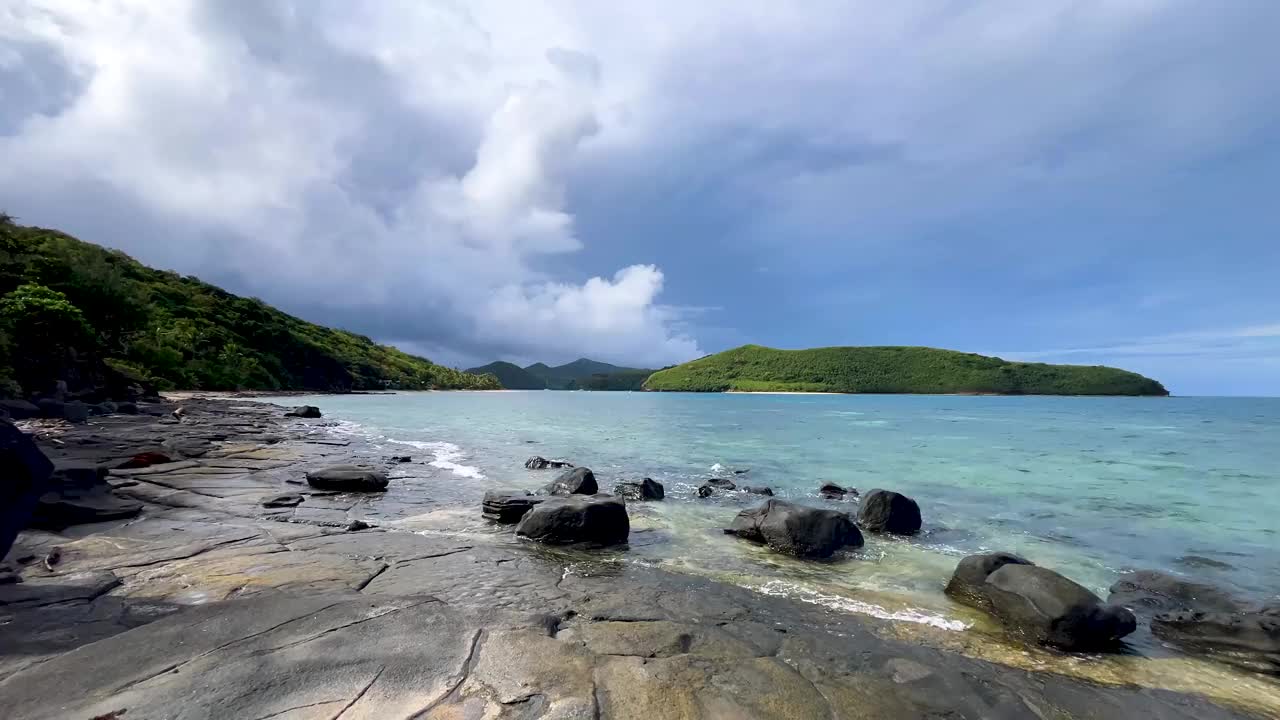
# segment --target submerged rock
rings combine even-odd
[[[966,557],[959,564],[945,591],[959,601],[994,614],[1007,627],[1038,643],[1068,650],[1099,650],[1109,648],[1136,629],[1136,617],[1125,607],[1105,603],[1086,588],[1051,570],[1037,566],[1018,556],[1005,552]]]
[[[858,492],[853,488],[845,488],[835,483],[827,482],[822,485],[818,491],[821,496],[827,499],[843,499],[848,495],[857,496]]]
[[[714,488],[708,484],[704,484],[697,489],[697,494],[699,498],[706,498],[712,496],[714,493]]]
[[[374,492],[385,491],[388,485],[388,477],[381,471],[370,467],[351,465],[336,465],[306,473],[306,478],[309,485],[318,489],[351,492]]]
[[[1229,593],[1214,586],[1192,581],[1159,571],[1138,571],[1122,574],[1110,588],[1109,602],[1125,606],[1138,613],[1148,615],[1160,612],[1190,610],[1233,613],[1247,609],[1246,604],[1239,601]]]
[[[604,495],[574,495],[567,497],[554,497],[546,499],[527,512],[517,525],[516,534],[541,542],[552,544],[588,543],[602,545],[611,545],[625,542],[629,534],[629,520],[624,502],[620,498]]]
[[[737,486],[733,480],[725,478],[714,478],[706,481],[705,484],[718,489],[731,490],[735,490]]]
[[[739,489],[750,494],[755,494],[767,496],[773,496],[774,494],[771,488],[764,486],[741,486]]]
[[[913,499],[896,492],[880,489],[873,489],[862,498],[858,514],[858,525],[864,529],[874,532],[882,532],[905,535],[914,534],[920,530],[922,522],[919,506]]]
[[[536,505],[544,501],[545,497],[533,495],[525,491],[517,490],[491,490],[485,492],[482,502],[482,513],[485,518],[504,524],[516,524],[531,509]]]
[[[1280,606],[1258,608],[1215,586],[1186,579],[1158,571],[1137,571],[1122,575],[1111,587],[1110,602],[1124,605],[1145,616],[1149,616],[1152,633],[1163,640],[1175,644],[1187,652],[1206,655],[1265,672],[1280,673]]]
[[[319,408],[315,406],[305,405],[292,408],[284,413],[286,417],[311,418],[321,418],[322,414]]]
[[[1280,603],[1255,610],[1234,612],[1221,612],[1185,610],[1157,614],[1151,621],[1152,633],[1162,639],[1173,643],[1188,652],[1208,654],[1272,674],[1280,674]]]
[[[767,544],[771,549],[799,557],[824,558],[847,546],[857,548],[863,545],[862,535],[848,515],[832,510],[813,508],[794,504],[783,500],[772,499],[757,508],[741,511],[726,532],[747,540]]]
[[[645,478],[639,482],[622,483],[615,486],[614,493],[619,496],[634,500],[662,500],[665,496],[665,490],[663,485],[649,478]]]
[[[583,495],[595,495],[598,491],[597,482],[591,470],[583,467],[570,470],[562,474],[549,484],[538,490],[538,495],[553,495],[558,496],[578,494]]]
[[[575,467],[572,463],[562,460],[549,460],[540,456],[532,456],[526,460],[525,467],[532,470],[570,468]]]

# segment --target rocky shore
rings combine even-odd
[[[587,550],[542,545],[518,538],[511,525],[481,519],[481,498],[460,494],[437,469],[334,433],[316,414],[248,401],[186,398],[179,403],[141,404],[137,415],[107,415],[79,424],[36,421],[26,425],[57,469],[60,494],[41,500],[39,528],[23,531],[6,559],[18,581],[0,585],[0,702],[4,717],[136,720],[151,718],[325,718],[1219,718],[1265,717],[1274,709],[1146,687],[1099,684],[997,664],[896,636],[889,624],[645,566],[609,561]],[[528,500],[494,495],[483,502],[490,515],[504,519],[514,508],[575,506],[584,500]],[[770,527],[753,516],[738,529],[769,540]],[[398,487],[421,487],[408,514]],[[831,530],[848,543],[850,527]]]

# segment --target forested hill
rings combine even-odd
[[[1166,390],[1159,382],[1134,373],[1110,367],[1011,362],[992,357],[925,347],[835,347],[800,350],[781,350],[755,345],[747,345],[654,373],[645,383],[645,389],[663,391],[779,391],[861,393],[1100,395],[1168,395]]]
[[[503,361],[497,361],[483,366],[466,370],[470,373],[481,374],[490,374],[496,377],[504,389],[535,390],[548,389],[545,380],[530,373],[524,369],[512,363]]]
[[[552,367],[540,362],[522,368],[510,362],[499,361],[467,370],[473,373],[488,373],[496,376],[505,389],[593,390],[640,390],[652,370],[618,366],[585,358],[581,358],[563,365]]]
[[[275,309],[257,299],[236,296],[197,279],[148,268],[124,254],[81,241],[52,230],[21,226],[0,214],[0,375],[4,380],[0,394],[39,393],[56,380],[93,375],[103,368],[165,388],[218,390],[263,389],[337,391],[384,389],[498,389],[496,377],[467,374],[374,342],[366,337],[309,323]]]

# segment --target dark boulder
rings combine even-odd
[[[36,417],[41,414],[41,409],[32,403],[19,399],[5,399],[0,401],[0,411],[4,411],[10,417],[15,420],[21,420]]]
[[[706,481],[705,484],[717,489],[730,490],[735,490],[737,486],[733,480],[726,478],[714,478]]]
[[[1099,650],[1109,648],[1136,629],[1136,617],[1125,607],[1105,603],[1086,588],[1051,570],[1037,566],[1017,556],[1005,553],[995,553],[964,558],[959,565],[947,589],[948,594],[960,601],[992,613],[1008,628],[1037,643],[1069,650]]]
[[[46,491],[53,466],[28,435],[7,422],[0,422],[0,560],[6,555],[18,533],[27,526],[38,500]]]
[[[997,552],[970,556],[963,558],[958,565],[945,589],[945,593],[964,603],[991,612],[990,603],[986,593],[985,584],[987,577],[996,570],[1007,564],[1034,564],[1024,558],[1010,553]]]
[[[42,417],[53,419],[63,419],[75,423],[82,423],[88,420],[89,414],[89,406],[80,401],[65,402],[51,398],[41,398],[35,402]]]
[[[774,494],[771,488],[764,486],[740,486],[739,489],[751,494],[755,494],[773,497]]]
[[[134,415],[138,414],[139,410],[136,403],[129,401],[125,401],[116,403],[118,413],[123,414]]]
[[[300,504],[305,500],[304,496],[298,493],[283,493],[264,497],[261,502],[261,505],[266,508],[286,508],[295,507]]]
[[[114,401],[106,400],[99,403],[88,405],[87,408],[90,415],[97,416],[102,416],[115,414],[118,410],[118,406]]]
[[[534,470],[570,468],[575,467],[572,463],[562,460],[549,460],[540,456],[534,456],[527,459],[525,463],[525,468]]]
[[[337,465],[305,473],[309,485],[318,489],[348,492],[376,492],[385,491],[388,485],[387,475],[382,471],[369,467],[350,465]]]
[[[1245,610],[1247,606],[1228,593],[1214,586],[1184,579],[1167,573],[1156,571],[1136,571],[1121,575],[1110,588],[1109,602],[1127,607],[1139,614],[1150,615],[1157,613],[1184,610],[1233,613]]]
[[[665,489],[663,485],[649,478],[645,478],[639,482],[622,483],[615,486],[614,493],[627,499],[638,500],[663,500],[665,496]]]
[[[538,495],[555,495],[559,496],[576,494],[583,495],[594,495],[599,491],[593,472],[588,468],[575,468],[562,474],[553,481],[538,491]]]
[[[629,534],[629,520],[624,502],[619,498],[603,495],[576,495],[567,497],[548,498],[527,512],[516,527],[516,534],[538,541],[551,544],[589,543],[599,545],[610,545],[626,542]]]
[[[847,495],[851,493],[856,496],[858,491],[851,488],[847,489],[834,483],[828,482],[822,485],[819,489],[819,493],[823,498],[830,499],[843,499]]]
[[[857,548],[863,545],[862,535],[847,514],[832,510],[812,508],[772,498],[757,508],[741,511],[726,532],[750,541],[767,544],[771,549],[799,557],[826,558],[845,546]]]
[[[715,489],[711,486],[707,484],[704,484],[697,489],[697,496],[700,498],[704,498],[711,497],[714,493]]]
[[[412,462],[412,456],[391,456],[388,460],[389,462],[403,464]]]
[[[136,469],[149,467],[153,465],[166,464],[174,461],[169,456],[159,452],[143,452],[135,455],[131,458],[118,465],[116,469]]]
[[[515,490],[491,490],[485,492],[482,502],[482,513],[485,518],[504,524],[513,524],[518,522],[529,510],[547,498],[533,495],[525,491]]]
[[[861,528],[874,532],[885,532],[894,534],[907,535],[916,533],[920,530],[922,523],[919,506],[913,499],[896,492],[880,489],[873,489],[862,498],[858,514],[858,523]]]
[[[321,418],[322,414],[319,408],[315,406],[305,405],[295,407],[285,412],[285,416],[289,417],[308,418],[312,419],[317,418]]]

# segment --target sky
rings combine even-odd
[[[750,342],[784,348],[836,345],[930,345],[1026,360],[1118,365],[1159,379],[1176,394],[1280,395],[1280,49],[1280,3],[1273,0],[1022,0],[521,2],[479,0],[352,3],[336,0],[0,0],[0,208],[27,224],[51,227],[263,300],[309,320],[348,329],[463,368],[495,360],[561,362],[582,356],[633,366],[660,367]]]

